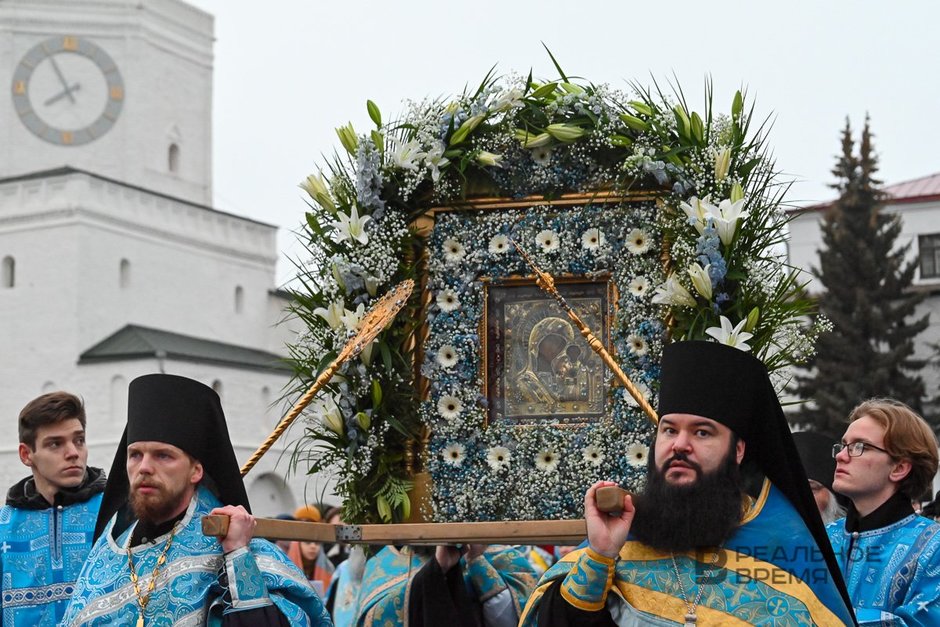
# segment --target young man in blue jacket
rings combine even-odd
[[[0,594],[0,625],[54,626],[61,621],[79,573],[91,547],[95,523],[105,485],[105,473],[100,469],[87,467],[87,450],[85,440],[86,415],[82,401],[74,395],[60,391],[45,394],[28,403],[19,415],[19,457],[32,473],[9,489],[5,506],[0,511]]]

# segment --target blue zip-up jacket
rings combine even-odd
[[[88,467],[84,481],[76,488],[60,491],[51,505],[36,490],[32,476],[24,479],[9,489],[6,505],[0,510],[0,626],[56,626],[61,622],[79,574],[92,545],[92,537],[106,479],[102,469]]]
[[[845,580],[859,625],[876,625],[880,627],[940,627],[940,524],[914,513],[909,500],[898,493],[866,518],[860,519],[854,509],[850,509],[849,516],[828,525],[827,531]]]

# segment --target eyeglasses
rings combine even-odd
[[[887,454],[892,457],[894,456],[884,449],[874,445],[860,441],[847,444],[838,443],[833,445],[832,450],[832,457],[835,458],[843,449],[847,450],[849,457],[859,457],[868,449],[873,449]]]

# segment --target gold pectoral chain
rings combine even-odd
[[[140,612],[136,625],[139,627],[144,627],[144,614],[153,592],[154,592],[158,575],[161,568],[166,562],[166,557],[175,537],[179,524],[178,522],[173,528],[162,552],[158,558],[151,575],[151,579],[147,588],[146,594],[141,594],[139,583],[139,578],[135,568],[131,548],[130,538],[128,539],[127,552],[130,575]]]

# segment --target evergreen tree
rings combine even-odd
[[[875,396],[896,398],[920,412],[925,392],[923,381],[918,372],[926,362],[914,358],[914,338],[928,326],[928,315],[912,321],[916,306],[924,299],[922,295],[909,293],[917,263],[904,261],[911,245],[896,246],[902,226],[900,215],[884,212],[884,196],[875,177],[878,162],[872,147],[872,136],[866,119],[857,156],[849,122],[842,133],[842,152],[833,171],[839,197],[828,210],[822,221],[823,249],[819,251],[820,264],[812,270],[825,289],[819,300],[819,310],[832,322],[833,330],[820,336],[810,375],[797,377],[797,394],[809,401],[797,419],[803,425],[834,437],[842,436],[849,411],[862,401]]]

